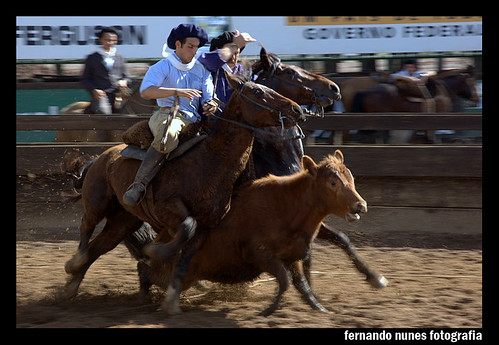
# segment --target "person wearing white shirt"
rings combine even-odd
[[[212,101],[213,95],[213,81],[210,72],[195,59],[198,48],[206,44],[209,38],[203,29],[192,24],[181,24],[172,29],[167,41],[167,46],[175,52],[166,54],[166,58],[151,66],[144,77],[140,88],[141,96],[146,99],[156,99],[160,109],[151,116],[149,124],[154,140],[147,152],[134,180],[123,197],[123,202],[131,207],[137,205],[145,195],[146,187],[155,175],[170,152],[178,146],[178,135],[184,126],[189,123],[201,120],[201,112],[209,114],[216,110],[216,104]],[[179,96],[179,109],[177,115],[172,121],[167,134],[166,145],[161,148],[160,143],[176,96]]]

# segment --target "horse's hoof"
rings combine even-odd
[[[178,302],[176,303],[168,303],[165,301],[161,306],[160,311],[164,313],[169,316],[173,316],[182,314],[182,311],[180,307],[179,306]]]
[[[65,269],[66,273],[70,274],[74,274],[78,272],[81,268],[88,260],[88,254],[87,252],[83,252],[77,251],[71,259],[67,261],[65,265]]]
[[[377,289],[381,289],[385,288],[388,284],[388,281],[384,276],[380,275],[373,275],[367,279],[371,286]]]
[[[59,300],[68,300],[73,298],[77,295],[80,283],[77,281],[69,281],[56,295],[56,299]]]
[[[143,291],[141,290],[138,295],[138,299],[139,303],[144,304],[148,304],[152,302],[152,299],[149,293],[149,291]]]
[[[173,287],[169,286],[167,290],[166,296],[163,302],[162,303],[160,310],[170,316],[177,315],[181,314],[182,312],[179,305],[179,298]]]

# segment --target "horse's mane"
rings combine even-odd
[[[252,81],[251,79],[251,75],[249,75],[245,73],[241,74],[239,73],[232,76],[235,76],[238,80],[239,81],[244,84]]]
[[[252,65],[252,67],[253,75],[257,75],[261,72],[263,71],[263,64],[261,60],[260,60],[256,62]],[[266,54],[268,55],[270,61],[273,68],[280,62],[280,59],[278,55],[274,53],[270,53]]]

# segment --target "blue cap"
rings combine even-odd
[[[172,29],[170,35],[168,36],[167,43],[168,47],[173,50],[175,49],[175,43],[177,40],[181,40],[188,37],[195,37],[199,39],[200,43],[199,47],[204,46],[208,41],[208,36],[205,30],[193,24],[181,24],[176,27]]]

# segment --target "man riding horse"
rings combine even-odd
[[[166,43],[170,49],[175,50],[172,54],[166,54],[166,58],[151,66],[145,75],[140,88],[142,98],[156,99],[160,109],[152,115],[149,121],[149,126],[154,136],[154,141],[148,150],[132,184],[123,197],[123,202],[131,207],[137,205],[143,197],[147,186],[159,169],[166,156],[178,146],[178,135],[184,126],[192,122],[198,122],[201,118],[201,110],[208,114],[212,113],[216,110],[216,106],[213,102],[213,83],[211,75],[195,58],[198,48],[207,43],[208,37],[203,29],[192,24],[181,24],[172,29]],[[174,101],[178,97],[178,109],[174,115]],[[161,140],[166,141],[166,145],[161,145]]]
[[[226,31],[211,40],[210,51],[202,54],[198,60],[201,64],[210,71],[214,80],[215,88],[215,94],[220,102],[226,105],[234,90],[230,86],[225,75],[224,71],[231,74],[245,74],[246,70],[242,65],[238,63],[239,55],[245,47],[246,43],[256,42],[248,33],[241,33],[237,30],[232,32]]]

